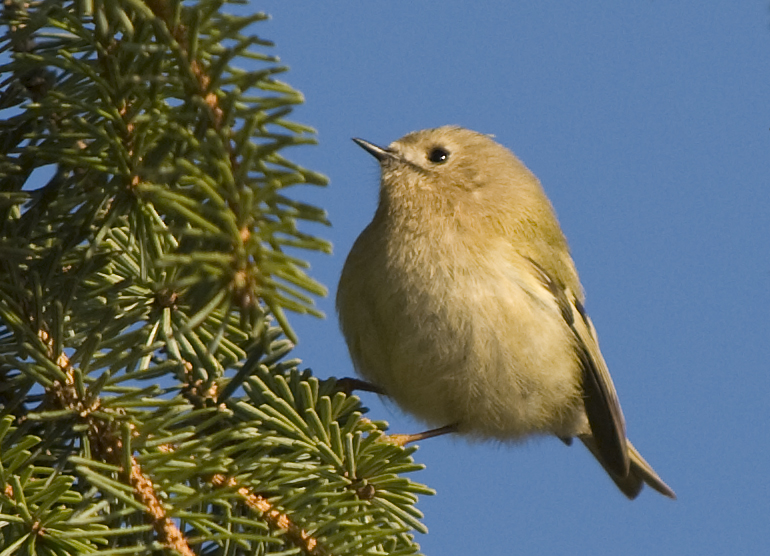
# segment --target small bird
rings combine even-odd
[[[412,440],[453,432],[484,439],[519,440],[534,435],[555,435],[569,445],[575,436],[584,443],[628,499],[636,498],[645,483],[668,498],[676,496],[627,439],[622,411],[591,321],[584,308],[584,295],[569,249],[552,207],[538,180],[513,153],[486,135],[454,126],[412,132],[385,148],[361,139],[353,140],[379,161],[382,175],[378,207],[372,220],[355,242],[342,270],[336,302],[342,330],[357,372],[406,411],[436,429],[408,438]]]

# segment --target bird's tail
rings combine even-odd
[[[581,436],[580,439],[602,465],[619,489],[630,499],[636,498],[645,483],[653,489],[669,498],[676,499],[676,495],[670,487],[662,480],[627,439],[626,442],[630,464],[627,476],[621,476],[609,469],[603,462],[599,454],[593,436]]]

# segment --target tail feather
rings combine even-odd
[[[580,439],[601,464],[605,470],[618,487],[630,500],[637,497],[645,483],[654,490],[672,499],[676,499],[675,493],[655,472],[630,442],[626,440],[627,447],[630,464],[629,473],[625,476],[621,476],[609,469],[602,460],[598,451],[595,440],[590,436],[581,436]]]

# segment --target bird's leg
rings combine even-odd
[[[368,382],[354,378],[347,377],[345,378],[337,379],[336,383],[343,392],[350,394],[355,390],[371,392],[381,395],[387,395],[385,391],[378,386]]]
[[[458,431],[458,426],[454,424],[414,434],[404,434],[388,435],[387,441],[402,447],[410,443],[448,434],[454,433]]]
[[[410,443],[457,432],[458,428],[456,424],[454,424],[414,434],[404,434],[388,435],[386,438],[387,441],[403,447]],[[359,379],[348,377],[337,379],[337,384],[342,391],[349,394],[356,390],[376,393],[377,394],[387,396],[387,393],[380,387],[371,383]]]

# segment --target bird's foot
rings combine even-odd
[[[384,440],[402,447],[410,443],[457,432],[458,428],[456,424],[446,426],[414,434],[401,434],[389,435],[384,438]]]

